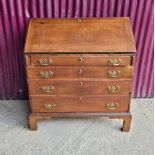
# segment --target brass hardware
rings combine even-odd
[[[108,63],[114,66],[116,66],[120,65],[122,60],[120,59],[112,59],[108,60]]]
[[[108,71],[108,76],[114,78],[118,77],[118,76],[120,73],[120,71],[118,70],[114,71]]]
[[[79,85],[82,86],[84,84],[81,82],[79,82]]]
[[[42,78],[48,78],[52,77],[54,73],[51,71],[40,71],[40,73],[38,74],[40,74]]]
[[[84,60],[80,57],[79,59],[78,57],[78,61],[81,62]]]
[[[114,85],[110,85],[112,86],[107,86],[107,87],[110,93],[111,92],[115,92],[119,90],[120,88],[120,86]]]
[[[54,90],[54,86],[42,86],[41,89],[44,93],[50,93]]]
[[[40,65],[46,66],[51,64],[52,63],[52,59],[40,59],[37,61],[41,64]]]
[[[80,76],[83,72],[83,70],[81,69],[79,69],[79,74]]]
[[[79,97],[79,102],[82,102],[83,101],[82,97]]]
[[[46,110],[55,108],[56,106],[56,104],[51,103],[53,104],[46,103],[48,104],[44,104],[44,107]]]
[[[119,103],[114,102],[112,103],[107,103],[106,106],[108,109],[113,110],[117,108],[118,104]]]
[[[78,18],[77,21],[79,23],[81,23],[82,20]]]

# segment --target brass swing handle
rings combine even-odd
[[[40,73],[39,73],[42,78],[48,78],[52,77],[54,73],[51,71],[40,71]]]
[[[111,92],[114,93],[112,92],[117,92],[120,88],[120,86],[114,85],[110,85],[112,86],[107,86],[107,87],[110,93]]]
[[[121,64],[122,60],[120,59],[109,59],[108,62],[109,64],[115,66],[119,66]]]
[[[51,104],[49,103],[45,104],[44,103],[44,108],[47,110],[52,109],[56,107],[56,104],[52,103]]]
[[[42,92],[46,93],[50,93],[56,88],[54,86],[42,86],[41,88]]]
[[[106,108],[107,108],[111,110],[113,110],[117,108],[118,107],[118,103],[114,102],[110,103],[108,103],[106,104]]]
[[[82,20],[79,18],[77,18],[77,22],[80,23],[81,23]]]
[[[46,66],[52,64],[52,59],[39,59],[38,62],[40,65]]]
[[[114,71],[108,71],[108,76],[112,78],[114,78],[118,77],[121,72],[118,70]]]

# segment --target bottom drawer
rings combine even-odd
[[[32,112],[127,112],[129,109],[129,104],[130,102],[129,95],[126,95],[122,96],[82,96],[78,97],[66,96],[31,96],[31,108]]]

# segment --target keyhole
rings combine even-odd
[[[82,97],[79,97],[79,102],[82,102],[83,98],[82,100]]]
[[[81,82],[79,82],[79,85],[82,86],[84,84]]]
[[[83,71],[81,68],[79,71],[79,75],[80,75],[84,72]]]

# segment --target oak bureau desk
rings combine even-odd
[[[123,119],[123,124],[122,131],[129,131],[131,122],[130,103],[132,88],[132,84],[134,73],[135,48],[134,44],[133,35],[131,31],[129,20],[127,17],[120,17],[118,18],[83,18],[79,19],[75,18],[67,19],[68,18],[56,19],[42,19],[38,18],[30,20],[28,28],[25,49],[25,55],[28,87],[31,112],[29,116],[29,124],[31,130],[37,130],[37,120],[48,119],[55,117],[78,117],[99,116],[103,116],[111,118]]]

